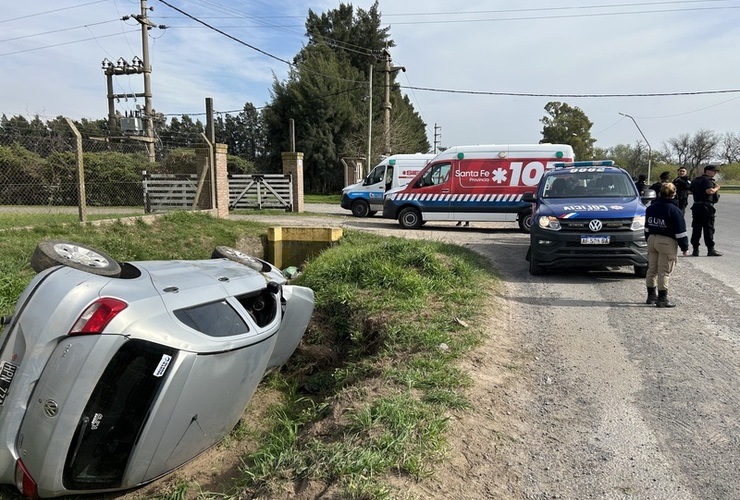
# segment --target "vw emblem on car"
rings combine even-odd
[[[597,219],[589,221],[589,228],[592,232],[596,232],[601,231],[601,230],[603,226],[601,221]]]
[[[43,409],[45,415],[49,417],[53,417],[57,415],[59,409],[58,404],[56,401],[49,399],[44,402]]]

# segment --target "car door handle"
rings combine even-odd
[[[448,189],[442,189],[441,192],[444,193],[448,193],[451,191]]]

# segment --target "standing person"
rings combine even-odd
[[[646,217],[645,234],[648,244],[648,268],[646,276],[647,297],[646,304],[654,304],[658,307],[675,307],[675,303],[671,302],[668,297],[669,278],[677,261],[677,251],[680,246],[684,256],[688,254],[689,243],[684,216],[676,204],[676,186],[669,182],[661,185],[659,196],[646,210]]]
[[[659,197],[659,192],[660,194],[662,184],[667,183],[665,182],[670,182],[670,171],[665,171],[660,174],[659,180],[652,184],[649,188],[650,189],[656,192],[656,199],[651,203],[656,203]]]
[[[639,194],[642,197],[644,193],[646,186],[647,178],[645,174],[639,174],[638,179],[635,183]]]
[[[692,256],[698,257],[700,240],[703,231],[704,242],[708,250],[707,256],[719,257],[723,254],[715,249],[714,232],[716,210],[714,206],[719,200],[719,192],[720,186],[716,184],[714,178],[719,168],[714,165],[706,165],[702,176],[695,178],[691,183],[690,188],[694,203],[691,208],[692,214],[692,225],[691,244],[693,248]]]
[[[673,184],[676,185],[678,206],[682,213],[685,213],[685,210],[688,205],[688,199],[690,192],[690,187],[691,181],[687,173],[687,169],[684,167],[679,167],[677,171],[677,177],[673,180]]]

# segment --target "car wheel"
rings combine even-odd
[[[420,227],[423,223],[419,210],[411,207],[407,207],[402,210],[399,215],[398,220],[402,228],[407,229],[416,229]]]
[[[542,266],[538,263],[536,259],[531,252],[529,255],[529,270],[530,274],[536,276],[544,274],[544,270]]]
[[[518,217],[518,222],[520,230],[525,233],[530,233],[533,218],[531,209],[527,211],[520,213]]]
[[[359,217],[367,217],[371,211],[367,202],[363,200],[357,200],[353,202],[351,209],[354,216]]]
[[[69,241],[59,240],[45,240],[38,243],[31,259],[31,267],[37,272],[59,265],[65,266],[97,275],[109,277],[118,277],[121,273],[121,267],[116,261],[104,253],[81,244]]]
[[[268,272],[271,270],[271,266],[267,263],[255,257],[249,255],[230,247],[224,246],[217,246],[213,251],[211,257],[215,259],[224,258],[241,264],[260,272]]]
[[[647,272],[647,266],[639,266],[635,265],[634,268],[634,272],[637,278],[646,278]]]

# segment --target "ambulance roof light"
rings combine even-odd
[[[463,152],[459,152],[457,155],[457,159],[461,160],[464,159],[464,154]]]
[[[395,166],[396,160],[397,159],[390,159],[389,161],[389,165],[393,166],[394,164]]]

